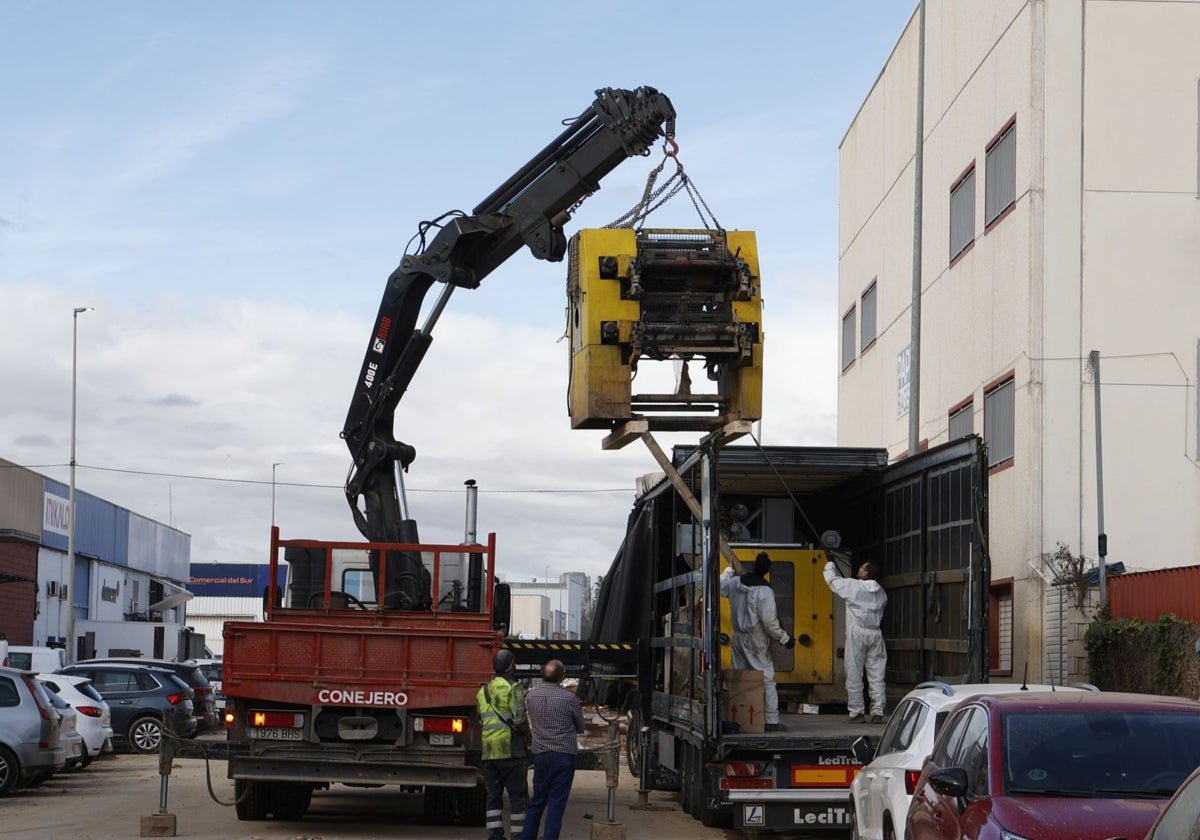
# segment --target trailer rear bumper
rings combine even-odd
[[[409,763],[358,762],[322,759],[314,757],[252,756],[236,756],[229,759],[229,778],[260,781],[292,781],[319,784],[341,783],[346,784],[422,786],[473,788],[480,778],[477,769],[471,766],[452,766]]]

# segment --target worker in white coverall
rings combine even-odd
[[[846,639],[844,657],[846,672],[847,704],[851,722],[866,720],[863,687],[863,674],[865,668],[871,701],[871,723],[882,723],[885,706],[885,682],[886,650],[880,626],[887,596],[879,582],[877,568],[871,562],[863,562],[854,578],[842,578],[834,563],[831,559],[824,567],[824,578],[831,590],[846,602]]]
[[[754,669],[762,672],[764,684],[764,730],[769,731],[785,731],[787,727],[780,722],[774,667],[769,648],[772,639],[789,648],[794,648],[795,642],[779,624],[774,593],[766,577],[769,573],[772,561],[766,552],[760,552],[755,560],[752,572],[736,576],[732,566],[725,568],[720,580],[720,594],[729,598],[732,629],[732,664],[735,669]]]

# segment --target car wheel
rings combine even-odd
[[[883,827],[883,836],[884,840],[896,840],[896,836],[890,815],[885,817]]]
[[[91,764],[93,757],[89,749],[85,746],[82,752],[80,764],[80,768],[86,768]]]
[[[145,716],[135,720],[130,726],[127,737],[128,742],[134,751],[143,754],[153,754],[159,751],[162,739],[163,730],[161,721],[157,718],[150,716]]]
[[[15,754],[8,748],[0,745],[0,795],[6,794],[13,790],[19,776],[19,764]]]
[[[852,799],[848,807],[851,826],[851,840],[864,840],[858,824],[857,813]]]

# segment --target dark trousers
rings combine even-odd
[[[483,775],[486,791],[486,822],[488,840],[504,840],[503,819],[503,795],[506,790],[509,798],[511,832],[513,839],[522,836],[525,816],[529,802],[527,778],[528,761],[524,758],[514,759],[487,760],[482,762]]]
[[[536,840],[543,812],[545,813],[545,827],[542,840],[559,840],[563,817],[575,774],[576,755],[547,752],[534,755],[533,795],[529,805],[522,840]]]

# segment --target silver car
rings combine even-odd
[[[64,767],[66,757],[64,748],[60,744],[60,717],[46,691],[32,673],[0,667],[0,795],[6,794],[19,786],[36,786]]]

